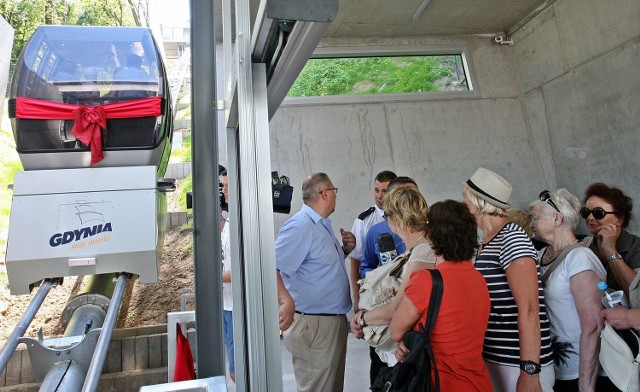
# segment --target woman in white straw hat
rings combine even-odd
[[[491,302],[491,311],[484,343],[483,354],[496,392],[527,391],[552,391],[555,378],[552,355],[549,322],[544,302],[536,251],[525,231],[518,225],[509,221],[507,210],[512,187],[503,177],[485,168],[478,168],[463,186],[464,201],[483,234],[483,239],[476,258],[475,267],[484,276],[488,286]]]

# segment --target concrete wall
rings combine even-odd
[[[293,210],[297,210],[301,203],[300,186],[306,174],[317,171],[326,171],[340,190],[334,219],[334,231],[341,227],[350,228],[356,215],[372,204],[372,181],[377,172],[388,169],[415,179],[430,203],[447,198],[461,199],[461,185],[480,165],[499,172],[514,185],[513,202],[526,204],[550,183],[525,118],[525,108],[519,96],[520,92],[508,49],[494,44],[490,38],[463,36],[378,41],[368,39],[361,44],[398,47],[411,46],[463,48],[472,72],[474,91],[467,93],[446,93],[393,96],[367,96],[343,98],[287,99],[271,121],[271,149],[273,170],[289,175],[295,188]],[[326,46],[342,46],[341,41],[325,42]],[[277,216],[276,224],[281,223],[287,216]]]
[[[542,190],[566,187],[580,197],[588,184],[598,181],[619,185],[635,199],[640,201],[639,160],[634,145],[640,144],[640,79],[634,65],[640,63],[640,1],[620,0],[615,5],[595,0],[559,0],[514,34],[514,46],[498,46],[488,37],[469,36],[416,38],[388,40],[365,39],[360,42],[323,41],[322,46],[333,47],[365,45],[394,47],[463,48],[472,72],[474,92],[403,96],[328,97],[320,98],[287,99],[271,121],[271,139],[272,169],[289,176],[295,188],[293,212],[301,205],[300,183],[308,173],[326,171],[340,190],[333,228],[350,227],[357,214],[372,204],[372,181],[378,171],[389,169],[417,180],[429,203],[448,198],[461,199],[460,181],[466,180],[479,165],[499,172],[514,185],[512,203],[526,205]],[[277,228],[289,216],[276,214]],[[640,226],[632,221],[632,232]]]
[[[640,199],[640,163],[637,147],[640,143],[640,76],[636,68],[640,60],[640,2],[633,0],[619,0],[612,3],[593,0],[559,0],[514,35],[514,47],[508,49],[513,62],[527,122],[551,180],[555,176],[558,186],[567,188],[580,197],[590,183],[600,181],[620,187],[639,203]],[[640,226],[639,220],[635,219],[629,228],[637,233]]]

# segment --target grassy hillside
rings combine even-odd
[[[11,207],[12,191],[8,189],[8,185],[13,183],[14,173],[22,169],[18,156],[15,149],[15,144],[9,121],[7,115],[7,105],[5,101],[3,118],[0,124],[0,259],[4,259],[6,248],[6,240],[8,232],[8,228],[9,216]]]

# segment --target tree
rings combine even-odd
[[[44,23],[43,15],[45,8],[45,1],[41,0],[33,0],[29,1],[19,0],[8,0],[3,4],[3,8],[0,11],[5,20],[14,28],[14,44],[11,57],[11,62],[15,63],[23,47],[34,31],[39,25]]]
[[[128,0],[129,4],[136,26],[146,26],[146,27],[150,26],[149,17],[149,0]]]
[[[56,25],[132,26],[148,26],[148,0],[103,0],[99,1],[91,0],[1,0],[0,5],[0,14],[14,29],[14,45],[10,62],[15,63],[22,49],[37,27],[43,24]]]
[[[77,24],[91,26],[141,26],[136,23],[136,19],[133,15],[134,12],[128,2],[124,0],[104,0],[100,1],[90,0],[80,0],[82,5],[82,11],[79,16]]]

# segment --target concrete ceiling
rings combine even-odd
[[[469,34],[488,34],[507,31],[524,19],[539,7],[545,5],[550,0],[431,0],[418,18],[414,21],[413,16],[424,0],[340,0],[338,15],[325,34],[325,38],[345,38],[417,36]]]
[[[537,10],[542,9],[555,0],[425,0],[427,5],[423,12],[414,20],[413,17],[419,7],[423,4],[423,0],[339,0],[339,10],[337,16],[325,34],[324,38],[336,38],[347,39],[352,38],[429,36],[438,35],[479,34],[493,34],[503,31],[507,32]],[[249,0],[253,20],[261,0]],[[221,21],[220,1],[216,1],[216,20]],[[222,23],[218,23],[217,39],[222,40]]]

